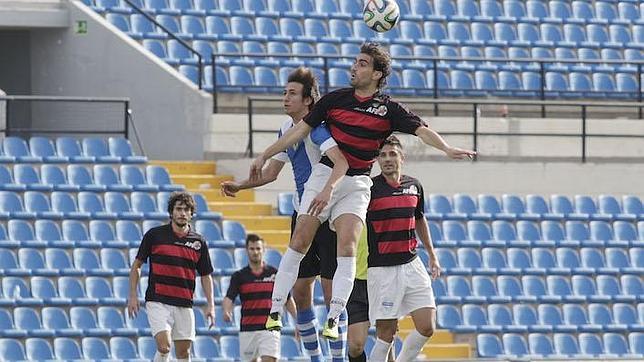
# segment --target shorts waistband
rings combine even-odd
[[[358,169],[356,168],[349,168],[346,173],[347,176],[360,176],[362,175],[369,176],[371,171],[371,168]],[[320,160],[319,162],[331,168],[333,168],[334,164],[327,156],[323,156]]]

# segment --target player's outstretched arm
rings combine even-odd
[[[333,163],[334,165],[330,176],[321,192],[314,198],[309,207],[308,212],[311,216],[316,216],[327,206],[334,188],[337,184],[347,172],[349,168],[348,162],[340,150],[338,146],[336,146],[326,151],[326,154]]]
[[[222,194],[226,196],[235,197],[238,191],[262,186],[275,181],[283,168],[284,162],[272,158],[263,170],[261,179],[253,181],[246,179],[240,182],[230,181],[225,181],[220,184]]]
[[[467,150],[451,146],[444,140],[442,136],[435,131],[430,128],[426,126],[421,126],[417,128],[415,133],[424,143],[437,149],[444,152],[449,158],[455,159],[459,159],[472,158],[476,155],[476,151]]]
[[[285,133],[275,142],[271,145],[259,156],[251,163],[249,178],[252,182],[261,179],[262,170],[266,161],[275,155],[300,141],[310,133],[312,129],[306,122],[300,122]]]
[[[442,270],[440,265],[434,249],[429,230],[427,222],[424,216],[416,218],[416,227],[415,225],[416,234],[423,244],[428,253],[429,257],[429,265],[428,265],[431,275],[433,279],[439,278]]]

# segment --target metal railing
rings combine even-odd
[[[142,155],[145,155],[132,115],[129,98],[106,98],[50,96],[8,96],[0,96],[0,110],[4,105],[4,112],[0,117],[0,121],[4,117],[5,123],[0,130],[6,137],[15,135],[50,134],[74,134],[121,135],[130,140],[131,128],[134,132],[136,143]],[[39,126],[33,126],[34,120]]]
[[[423,88],[397,87],[388,87],[397,90],[404,89],[418,91],[425,90],[425,96],[435,99],[441,98],[446,92],[455,91],[469,92],[480,91],[486,94],[497,94],[501,91],[510,92],[526,92],[535,94],[531,98],[543,101],[554,96],[552,94],[573,94],[582,93],[594,94],[606,93],[602,91],[550,90],[547,86],[546,73],[551,70],[558,71],[551,66],[574,64],[592,66],[596,65],[619,66],[632,66],[632,73],[637,75],[637,83],[638,89],[634,92],[624,92],[612,91],[616,94],[621,94],[626,98],[642,102],[644,98],[642,90],[642,74],[644,61],[602,60],[523,58],[519,59],[497,58],[485,58],[418,56],[397,56],[392,58],[394,64],[398,63],[404,68],[405,64],[414,63],[421,65],[433,72],[433,83],[431,87]],[[505,64],[508,71],[531,71],[539,74],[539,87],[535,89],[478,89],[462,89],[447,87],[441,87],[439,80],[441,71],[466,66],[479,66],[485,64]],[[211,78],[213,101],[213,112],[217,114],[218,108],[217,92],[220,86],[217,82],[216,72],[218,58],[241,59],[261,58],[265,59],[282,58],[290,58],[310,67],[320,69],[324,74],[324,81],[320,86],[322,92],[327,93],[334,88],[330,85],[329,70],[334,61],[343,60],[353,60],[355,56],[304,54],[227,53],[212,53],[210,61],[212,67]],[[251,90],[255,88],[272,88],[267,86],[237,85],[226,85],[230,87],[237,87]],[[526,70],[522,70],[519,64],[535,64],[533,68]],[[542,118],[546,116],[545,107],[541,111]],[[276,90],[280,90],[284,85],[275,85]],[[641,107],[639,111],[640,119],[643,115]],[[436,106],[434,114],[438,115],[438,110]],[[344,63],[345,67],[350,63]],[[426,67],[429,63],[432,67]],[[316,59],[318,64],[314,64]]]
[[[644,134],[624,134],[590,133],[587,128],[588,118],[587,112],[589,108],[618,107],[643,109],[644,103],[640,102],[577,102],[573,101],[537,100],[459,99],[420,99],[405,103],[437,105],[441,104],[471,106],[472,127],[470,131],[454,132],[440,132],[443,136],[471,136],[471,149],[478,150],[480,137],[496,136],[501,137],[557,137],[576,138],[581,139],[580,160],[583,164],[587,161],[588,138],[616,138],[620,139],[633,138],[644,139]],[[480,122],[479,107],[485,105],[528,106],[578,107],[580,112],[579,118],[581,131],[577,133],[569,132],[565,133],[523,132],[519,133],[513,132],[483,132],[479,131]],[[278,129],[256,129],[253,120],[254,103],[261,102],[281,102],[283,98],[275,97],[248,97],[248,136],[247,153],[250,157],[254,157],[254,143],[253,134],[258,133],[267,133],[276,134]]]
[[[165,32],[169,36],[180,44],[195,56],[196,56],[198,65],[198,85],[199,89],[203,89],[203,84],[204,64],[202,55],[197,51],[190,45],[167,28],[158,22],[154,17],[150,15],[130,0],[123,0],[137,12],[142,15],[151,22],[157,27]]]

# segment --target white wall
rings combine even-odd
[[[135,122],[147,154],[151,159],[186,160],[203,159],[203,135],[212,114],[212,100],[209,94],[199,91],[195,85],[172,68],[146,51],[141,45],[109,24],[100,16],[77,1],[70,1],[69,6],[69,28],[53,30],[32,30],[31,54],[32,58],[32,93],[36,95],[115,97],[130,97]],[[80,20],[87,21],[88,34],[76,34],[73,24]]]

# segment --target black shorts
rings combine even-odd
[[[355,279],[353,289],[346,307],[348,318],[348,323],[349,325],[362,322],[369,321],[369,307],[367,289],[367,280]]]
[[[323,278],[332,280],[337,266],[337,238],[336,233],[330,230],[328,221],[320,225],[315,235],[311,245],[300,265],[298,278],[307,278],[319,275]],[[291,234],[293,234],[298,213],[294,212],[292,216],[291,229]]]

